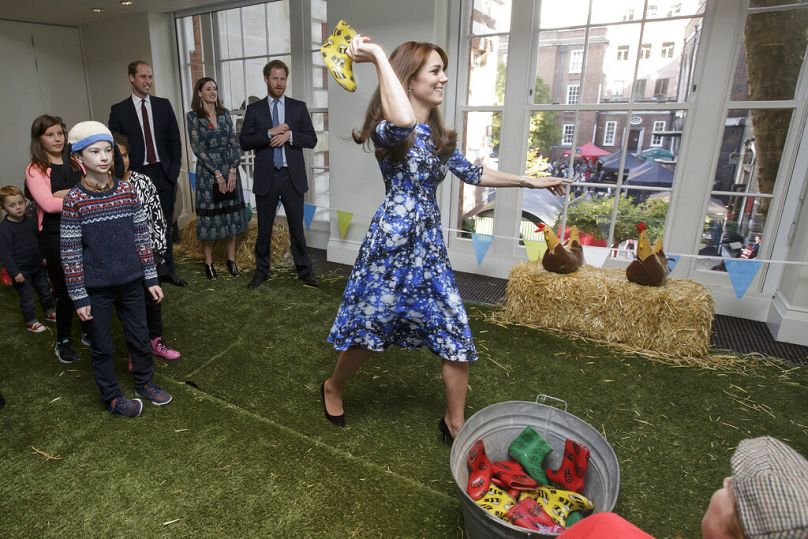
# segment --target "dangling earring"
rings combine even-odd
[[[82,176],[86,176],[87,174],[86,168],[84,167],[83,163],[80,159],[76,158],[77,163],[82,173]]]

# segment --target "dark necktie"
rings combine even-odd
[[[147,164],[151,164],[157,161],[149,119],[149,117],[144,98],[141,101],[141,111],[143,123],[143,128],[146,150],[146,156]]]
[[[283,162],[282,147],[275,147],[274,150],[273,160],[275,169],[279,169],[283,167]],[[275,127],[279,125],[278,104],[278,99],[273,100],[272,115],[272,126]]]

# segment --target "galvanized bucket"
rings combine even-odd
[[[594,503],[596,512],[613,510],[618,497],[620,481],[619,465],[614,451],[606,439],[589,424],[566,411],[566,401],[540,394],[536,402],[512,401],[494,404],[479,411],[469,418],[454,441],[450,456],[450,467],[460,499],[466,534],[467,538],[493,538],[556,537],[529,531],[497,518],[476,505],[466,492],[468,477],[466,458],[473,443],[479,439],[483,439],[488,457],[492,462],[510,459],[508,447],[527,425],[542,434],[553,450],[544,463],[545,468],[557,469],[562,459],[565,440],[569,438],[587,447],[590,451],[590,457],[583,494]],[[543,404],[549,399],[562,403],[564,410]]]

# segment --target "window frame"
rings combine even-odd
[[[617,125],[617,121],[611,120],[607,120],[604,124],[604,130],[602,142],[602,146],[609,146],[611,147],[615,145],[616,137]]]
[[[575,105],[580,103],[580,83],[567,84],[566,99],[565,104],[570,105]]]

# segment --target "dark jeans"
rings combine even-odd
[[[144,298],[146,313],[148,331],[150,339],[153,339],[157,337],[162,337],[163,331],[161,308],[162,304],[154,301],[150,292],[144,286]]]
[[[47,264],[47,269],[56,303],[56,326],[57,340],[71,338],[72,322],[75,310],[73,303],[68,294],[66,287],[60,252],[60,238],[58,234],[43,233],[40,237],[42,248]],[[90,322],[81,322],[82,332],[89,333]]]
[[[122,324],[124,335],[133,366],[133,374],[136,390],[153,380],[153,360],[146,320],[146,314],[144,302],[143,283],[141,279],[122,285],[88,289],[91,305],[92,322],[91,327],[91,368],[103,402],[107,405],[114,399],[123,396],[115,373],[113,337],[112,332],[113,321],[112,316],[114,307]]]
[[[304,212],[304,198],[293,186],[287,167],[275,171],[270,192],[265,196],[256,196],[256,200],[258,224],[258,233],[255,246],[256,268],[256,274],[266,275],[269,270],[270,251],[272,231],[277,209],[278,201],[282,203],[286,214],[290,237],[291,250],[299,278],[312,274],[312,264],[307,251],[303,222]]]
[[[167,228],[166,235],[167,246],[161,271],[171,275],[175,274],[175,269],[173,255],[173,239],[174,211],[176,199],[177,187],[176,178],[172,181],[167,178],[160,164],[157,163],[141,167],[140,171],[151,179],[157,191]]]
[[[30,272],[22,272],[25,278],[25,282],[21,283],[13,282],[14,288],[18,291],[20,298],[20,304],[26,324],[32,323],[36,321],[35,302],[35,292],[39,297],[42,308],[45,313],[54,311],[54,302],[50,292],[50,287],[48,281],[47,274],[44,268],[40,267]]]

